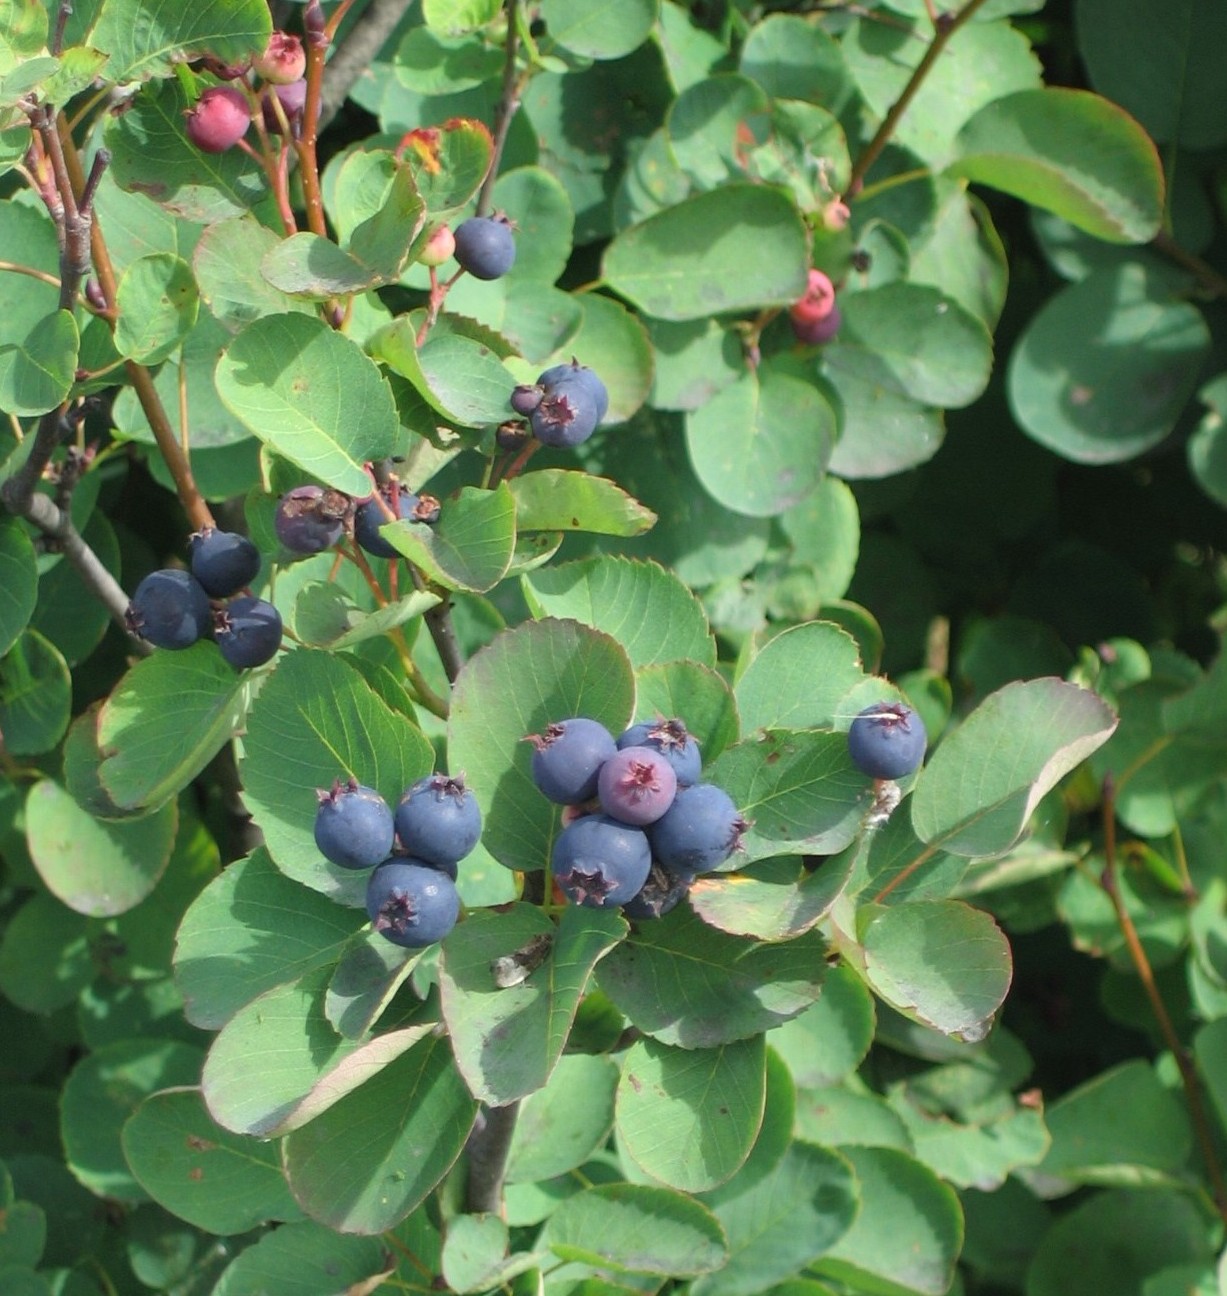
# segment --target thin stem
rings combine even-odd
[[[865,176],[887,145],[912,101],[952,37],[975,13],[986,0],[967,0],[966,4],[955,15],[941,14],[935,16],[933,37],[925,53],[895,102],[888,111],[874,136],[854,164],[844,198],[854,198],[861,189]]]
[[[445,593],[443,601],[426,611],[424,617],[449,683],[454,684],[463,667],[463,660],[456,637],[450,612],[451,604]]]
[[[509,1151],[519,1111],[519,1101],[504,1106],[485,1108],[481,1119],[470,1136],[467,1149],[469,1169],[465,1205],[467,1212],[503,1214],[503,1185]]]
[[[1191,272],[1196,278],[1203,289],[1217,297],[1227,297],[1227,278],[1205,261],[1181,247],[1167,231],[1161,231],[1152,241],[1152,246],[1164,256]]]
[[[520,98],[527,77],[517,77],[516,66],[519,40],[518,27],[518,0],[507,0],[507,27],[501,96],[495,112],[495,127],[490,165],[477,198],[476,215],[484,215],[489,211],[493,191],[511,123],[519,106]]]
[[[1193,1062],[1177,1033],[1157,985],[1149,959],[1120,893],[1116,841],[1115,808],[1116,787],[1110,773],[1103,781],[1104,867],[1100,882],[1111,902],[1131,959],[1163,1038],[1179,1069],[1194,1132],[1208,1175],[1216,1208],[1223,1220],[1227,1223],[1227,1188],[1218,1159],[1213,1132],[1205,1109],[1200,1082]]]
[[[300,135],[294,144],[299,160],[308,226],[317,236],[326,237],[326,226],[320,184],[317,149],[320,103],[326,52],[329,41],[318,0],[312,0],[306,11],[306,93]]]

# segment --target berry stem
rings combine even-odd
[[[332,35],[326,27],[316,31],[316,25],[323,22],[318,0],[313,0],[307,7],[305,22],[308,34],[305,42],[306,62],[306,93],[300,135],[294,144],[299,160],[308,227],[318,236],[327,237],[319,175],[317,148],[321,94],[326,51]],[[347,3],[341,6],[342,10],[349,8]]]

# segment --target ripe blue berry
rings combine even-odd
[[[540,403],[545,393],[540,386],[529,384],[522,384],[515,387],[509,400],[510,407],[518,414],[522,416],[528,416],[535,410]]]
[[[689,733],[683,721],[677,718],[633,725],[618,738],[617,745],[620,750],[635,746],[647,747],[660,753],[672,767],[679,787],[689,786],[697,782],[701,773],[701,757],[697,742]]]
[[[577,717],[549,724],[542,735],[530,735],[524,740],[533,742],[532,775],[537,787],[549,800],[562,805],[576,805],[596,795],[600,768],[617,750],[612,736],[604,726],[592,719]]]
[[[510,223],[504,216],[496,215],[489,217],[472,217],[461,223],[455,231],[455,258],[462,268],[478,279],[495,280],[508,273],[515,262],[516,248]]]
[[[544,444],[559,448],[574,447],[586,441],[596,429],[599,419],[599,408],[596,398],[586,383],[570,378],[559,383],[548,390],[530,416],[530,425],[535,436]]]
[[[315,554],[331,547],[340,539],[353,502],[343,493],[314,485],[305,485],[293,489],[281,497],[275,515],[275,528],[277,536],[286,549],[299,554]]]
[[[585,387],[591,394],[597,406],[597,422],[603,420],[608,410],[609,400],[607,388],[604,383],[591,368],[579,364],[577,360],[573,359],[569,363],[553,366],[540,374],[536,384],[548,393],[559,386],[574,381]]]
[[[260,554],[254,543],[248,537],[207,527],[189,536],[189,559],[191,572],[211,598],[228,598],[249,584],[257,575],[260,565]]]
[[[346,784],[336,782],[331,789],[318,791],[319,803],[314,828],[315,844],[327,860],[341,867],[359,870],[373,867],[391,855],[394,835],[393,813],[379,793],[350,779]]]
[[[383,489],[380,493],[388,513],[375,495],[357,507],[354,517],[354,536],[360,546],[372,555],[385,558],[399,557],[398,551],[379,534],[379,528],[392,520],[388,512],[395,513],[403,520],[432,523],[438,519],[440,508],[438,500],[429,495],[418,495],[400,487],[396,492],[396,506],[393,506],[391,489]]]
[[[847,735],[849,757],[858,770],[874,779],[898,779],[914,771],[923,760],[928,737],[920,716],[911,708],[899,702],[880,702],[867,707],[853,720]]]
[[[618,751],[602,766],[598,776],[598,794],[602,808],[606,814],[624,823],[642,826],[655,822],[666,812],[673,801],[677,790],[676,776],[671,765],[661,753],[646,747],[629,747]]]
[[[715,785],[699,783],[679,790],[672,805],[649,830],[653,854],[660,865],[675,878],[690,881],[698,874],[710,871],[726,860],[736,848],[747,825],[729,796]]]
[[[411,857],[388,859],[373,871],[367,883],[366,908],[375,930],[391,942],[406,948],[421,948],[441,940],[454,928],[459,912],[459,897],[454,883],[448,874]]]
[[[212,612],[206,592],[197,580],[188,572],[176,569],[165,569],[148,574],[138,585],[126,613],[127,625],[131,631],[155,646],[175,650],[185,649],[209,634],[212,622]]]
[[[653,861],[648,879],[639,892],[622,906],[623,913],[633,920],[649,920],[662,917],[677,905],[689,891],[690,883],[687,879],[678,880]]]
[[[452,777],[443,773],[436,773],[418,780],[404,794],[395,811],[395,828],[401,844],[409,854],[441,867],[453,866],[472,851],[481,835],[482,817],[474,795],[466,787],[463,776]]]
[[[651,864],[651,852],[646,834],[641,829],[621,823],[604,815],[588,815],[568,825],[555,841],[551,857],[551,872],[570,901],[587,907],[604,908],[626,904],[641,890],[648,877]]]
[[[282,618],[275,606],[263,599],[247,596],[230,600],[226,607],[217,613],[215,620],[214,637],[225,660],[236,669],[250,669],[262,665],[271,660],[280,647],[282,638]]]

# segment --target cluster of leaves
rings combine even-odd
[[[684,1285],[697,1296],[1128,1292],[1215,1291],[1227,1204],[1218,1152],[1227,1115],[1226,665],[1208,628],[1224,594],[1214,533],[1227,492],[1218,319],[1219,157],[1227,121],[1213,72],[1227,51],[1227,23],[1212,0],[1177,0],[1158,43],[1143,0],[1078,0],[1076,35],[1037,0],[977,0],[948,15],[919,0],[774,14],[731,3],[716,22],[672,0],[421,0],[352,88],[353,106],[316,147],[326,48],[362,33],[362,5],[0,0],[0,500],[0,1031],[0,1287],[20,1293],[342,1291],[389,1280],[406,1289],[604,1295]],[[753,823],[738,854],[656,923],[554,902],[543,882],[561,813],[533,790],[526,736],[563,716],[591,715],[615,732],[656,714],[685,716],[714,781]],[[436,767],[465,771],[486,827],[458,882],[467,913],[439,948],[408,953],[370,932],[358,878],[314,849],[315,789],[350,777],[390,798]],[[264,668],[239,675],[207,644],[146,656],[122,631],[123,589],[177,556],[214,511],[254,537],[265,559],[255,586],[283,615],[286,649]],[[277,10],[301,20],[309,55],[303,123],[216,155],[188,143],[183,114],[218,69],[264,51]],[[438,525],[381,527],[399,559],[368,559],[352,543],[296,562],[275,540],[276,499],[305,480],[360,498],[387,471],[443,500]],[[511,390],[575,355],[602,376],[611,397],[605,427],[576,451],[499,449]],[[866,704],[905,697],[936,746],[899,788],[877,786],[850,763],[843,731]],[[420,259],[434,231],[494,206],[515,221],[515,266],[494,282],[443,274]],[[841,330],[823,347],[799,345],[787,320],[814,267],[838,285]],[[1084,60],[1090,89],[1046,87],[1032,39]],[[535,949],[522,981],[503,985],[491,969]],[[1079,952],[1105,960],[1099,1015]],[[1121,555],[1089,539],[1116,518]]]

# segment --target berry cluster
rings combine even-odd
[[[258,103],[265,127],[271,133],[281,133],[287,126],[292,134],[301,120],[306,97],[306,54],[299,37],[276,30],[272,35],[265,51],[247,66],[230,66],[207,60],[208,69],[225,81],[247,81],[249,71],[263,83],[258,89],[245,90],[230,84],[211,85],[204,90],[195,104],[185,115],[185,133],[193,145],[205,153],[223,153],[240,143],[251,124],[253,103]]]
[[[545,445],[562,448],[578,446],[590,437],[608,411],[609,399],[605,385],[596,373],[573,358],[569,363],[553,366],[540,374],[535,384],[521,384],[513,390],[509,403],[516,413],[527,418],[532,434]]]
[[[189,571],[165,569],[151,573],[139,583],[125,615],[129,630],[156,647],[181,651],[203,638],[213,638],[226,661],[239,670],[265,665],[280,648],[283,622],[277,609],[267,600],[239,593],[255,578],[260,566],[260,553],[248,537],[207,527],[189,538]]]
[[[807,288],[804,296],[789,308],[789,318],[795,335],[799,341],[813,346],[828,343],[838,332],[842,321],[841,314],[836,302],[836,292],[830,278],[821,271],[812,268],[808,274]]]
[[[336,490],[315,485],[298,486],[283,495],[277,506],[274,523],[277,536],[284,547],[294,553],[306,555],[316,554],[334,546],[348,532],[366,552],[378,557],[395,558],[398,552],[379,534],[379,527],[398,519],[433,525],[440,515],[440,501],[427,494],[416,494],[392,481],[362,501]]]
[[[565,825],[552,848],[551,871],[560,889],[573,902],[590,907],[620,907],[635,919],[658,918],[676,905],[699,874],[715,869],[734,852],[747,825],[726,793],[714,785],[699,782],[701,760],[697,744],[680,718],[633,725],[616,740],[602,724],[589,718],[576,717],[549,724],[542,734],[527,737],[534,745],[532,775],[537,787],[549,800],[566,807]]]
[[[481,834],[482,814],[462,775],[435,773],[420,779],[404,792],[394,812],[376,791],[353,780],[320,790],[314,833],[317,846],[326,859],[342,868],[372,871],[367,885],[366,908],[375,930],[395,944],[416,950],[443,939],[456,923],[461,905],[455,885],[459,862],[472,851]]]

